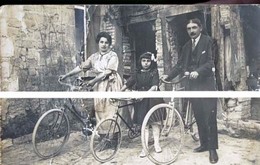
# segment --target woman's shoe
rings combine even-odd
[[[142,150],[139,156],[141,157],[139,158],[143,158],[147,156],[146,155],[144,151],[145,150]]]

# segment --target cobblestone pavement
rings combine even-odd
[[[51,159],[43,160],[37,157],[33,151],[32,143],[15,144],[9,146],[2,149],[2,164],[5,165],[73,165],[97,165],[101,164],[94,159],[90,152],[89,147],[89,143],[90,139],[86,140],[80,131],[72,133],[68,142],[63,150],[61,154]],[[219,162],[216,164],[223,165],[245,165],[260,164],[260,141],[254,140],[245,139],[237,138],[233,138],[223,134],[219,134],[219,148],[218,152],[219,156]],[[139,164],[152,165],[153,163],[147,158],[139,158],[139,154],[141,150],[141,142],[140,138],[138,138],[131,140],[124,136],[121,147],[119,152],[114,159],[109,162],[102,164],[107,165],[122,165]],[[172,164],[181,165],[205,165],[210,164],[208,157],[208,152],[198,153],[192,153],[193,148],[196,148],[199,144],[198,142],[194,142],[190,136],[186,134],[185,139],[185,144],[177,160]]]

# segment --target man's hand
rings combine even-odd
[[[190,79],[197,79],[197,78],[199,75],[200,74],[196,71],[194,71],[190,73]]]

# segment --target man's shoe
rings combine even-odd
[[[218,155],[216,151],[217,150],[209,150],[209,159],[210,163],[214,164],[218,162]]]
[[[199,146],[199,147],[194,149],[193,152],[201,152],[208,151],[208,148],[204,146]]]

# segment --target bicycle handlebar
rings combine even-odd
[[[71,89],[73,86],[73,85],[68,83],[62,82],[63,81],[59,78],[58,80],[59,84],[66,86],[69,86]]]
[[[115,101],[138,101],[142,99],[130,98],[110,98],[110,101],[114,102]]]
[[[74,85],[70,83],[62,82],[62,81],[59,77],[58,81],[61,85],[68,86],[71,92],[72,91],[79,91],[83,89],[84,88],[82,87],[87,85],[87,83],[85,83],[83,79],[81,78],[83,77],[79,77],[74,81],[79,81],[79,83],[78,83],[75,85]],[[92,90],[91,89],[91,87],[87,86],[88,88],[85,89],[88,91]]]
[[[163,79],[160,79],[160,81],[166,84],[177,84],[181,82],[185,79],[189,77],[185,75],[184,76],[177,80],[173,81],[167,81]]]

